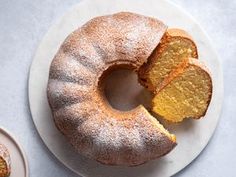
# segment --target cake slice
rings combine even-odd
[[[196,119],[200,118],[205,115],[207,109],[211,99],[212,93],[212,82],[211,77],[207,68],[198,60],[191,58],[185,60],[174,70],[168,75],[157,89],[154,97],[152,101],[152,106],[153,112],[167,120],[174,122],[179,122],[186,118],[192,118]]]
[[[4,145],[0,144],[0,177],[8,177],[10,174],[10,157],[9,153],[7,149]]]
[[[190,57],[194,58],[198,58],[197,48],[191,37],[190,37],[188,33],[180,29],[168,29],[161,41],[160,43],[149,58],[147,62],[143,65],[140,68],[138,72],[139,77],[139,81],[140,83],[151,91],[155,91],[158,86],[169,74],[172,70],[176,68],[179,64],[183,62],[184,59]]]

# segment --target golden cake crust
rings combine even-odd
[[[169,28],[166,33],[167,33],[166,35],[174,37],[179,37],[183,38],[190,39],[194,44],[195,45],[194,41],[192,37],[193,36],[188,35],[190,34],[185,31],[181,29],[175,28]],[[196,53],[195,57],[197,58],[197,54],[198,56],[197,51],[197,47],[196,49]]]
[[[136,71],[147,60],[166,31],[167,27],[163,23],[156,19],[132,13],[124,12],[94,18],[68,36],[58,51],[51,64],[47,91],[49,104],[51,108],[55,123],[58,128],[66,137],[78,152],[86,156],[105,164],[114,165],[123,165],[132,166],[141,164],[164,155],[170,151],[175,147],[176,143],[174,135],[169,134],[157,120],[149,114],[142,105],[130,111],[123,112],[115,110],[109,105],[103,94],[102,85],[102,80],[111,68],[123,67],[127,67]]]

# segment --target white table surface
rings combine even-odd
[[[80,1],[77,0],[0,0],[0,125],[16,135],[18,141],[23,147],[28,157],[31,177],[76,177],[76,175],[66,168],[49,152],[39,136],[32,121],[29,109],[27,90],[28,72],[36,49],[45,33],[52,24],[74,5]],[[236,23],[236,1],[231,0],[174,0],[175,3],[181,6],[195,18],[199,22],[209,35],[212,41],[213,45],[219,53],[224,74],[225,96],[221,117],[219,124],[213,137],[205,149],[196,160],[183,170],[176,175],[176,177],[186,177],[190,176],[197,177],[206,177],[210,176],[217,177],[233,177],[236,173],[236,142],[235,138],[236,134],[236,120],[235,116],[236,112],[236,108],[235,104],[236,100]]]

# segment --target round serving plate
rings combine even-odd
[[[8,150],[10,154],[11,162],[11,173],[10,177],[28,177],[29,172],[28,169],[28,162],[27,164],[26,156],[21,147],[16,141],[14,137],[6,130],[0,127],[0,144],[3,144]]]
[[[39,133],[42,139],[51,152],[66,166],[81,176],[98,177],[161,177],[170,176],[178,172],[194,160],[204,148],[213,134],[217,124],[220,115],[223,97],[223,83],[221,67],[216,53],[209,41],[208,37],[205,33],[192,17],[171,2],[164,0],[116,0],[84,0],[77,5],[63,16],[59,21],[50,28],[37,49],[35,57],[32,63],[29,79],[29,100],[32,118]],[[204,60],[211,72],[213,81],[213,96],[205,117],[199,120],[186,120],[180,124],[164,124],[171,132],[176,134],[178,145],[171,153],[161,158],[136,167],[127,167],[107,166],[86,158],[76,153],[63,136],[55,127],[47,99],[46,90],[50,64],[58,49],[67,35],[92,18],[97,16],[115,13],[115,12],[128,11],[160,19],[170,27],[176,27],[184,29],[189,32],[194,39],[198,47],[200,60]],[[110,101],[122,109],[125,109],[144,102],[139,100],[148,99],[148,95],[145,92],[142,87],[135,86],[131,89],[124,86],[120,89],[115,89],[115,85],[119,86],[120,78],[125,78],[127,83],[135,83],[137,78],[133,73],[121,72],[117,72],[113,77],[118,79],[111,87],[112,92]],[[114,93],[123,91],[126,96],[132,95],[136,97],[133,103],[126,104],[122,104],[123,99],[119,99],[120,93]]]

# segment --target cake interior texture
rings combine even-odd
[[[185,31],[178,29],[168,29],[157,48],[156,49],[149,58],[147,63],[142,66],[139,71],[139,79],[140,83],[152,91],[155,91],[156,89],[169,74],[174,69],[186,58],[191,57],[196,58],[198,57],[197,50],[195,43],[193,42],[191,38]]]
[[[212,88],[212,81],[208,71],[205,68],[200,61],[191,58],[187,60],[185,64],[180,66],[170,74],[170,76],[166,78],[161,88],[157,92],[154,97],[152,101],[153,108],[153,112],[168,120],[172,122],[179,122],[186,118],[193,118],[197,119],[204,116],[208,106],[211,98]]]
[[[5,160],[1,157],[0,158],[0,177],[7,177],[8,175],[7,165]]]

